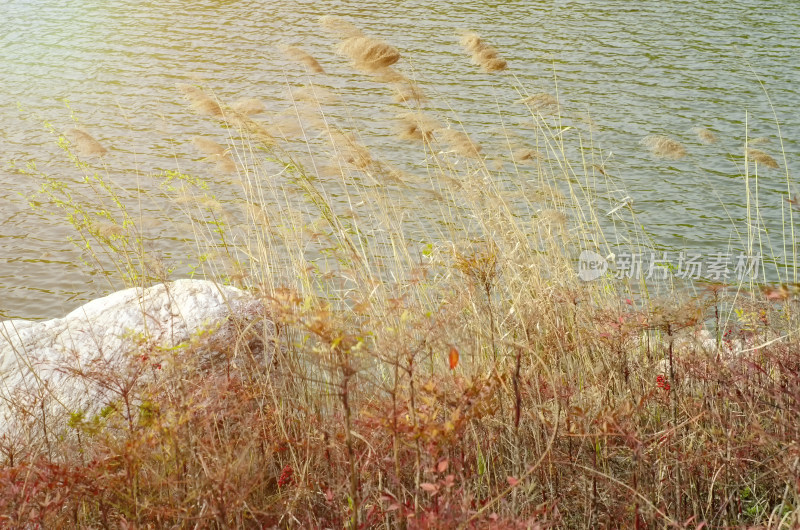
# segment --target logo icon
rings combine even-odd
[[[582,280],[587,282],[598,279],[605,274],[608,268],[608,264],[605,258],[601,255],[593,251],[587,250],[583,250],[579,256],[578,271],[578,277]]]

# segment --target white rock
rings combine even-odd
[[[207,281],[184,279],[143,289],[130,288],[87,303],[62,318],[39,322],[20,320],[0,321],[0,448],[12,438],[30,438],[41,432],[48,421],[54,421],[56,430],[72,412],[96,409],[119,396],[119,390],[101,376],[116,372],[122,381],[130,367],[131,353],[151,351],[153,347],[170,348],[184,343],[202,331],[218,329],[231,316],[241,317],[247,320],[264,319],[263,305],[245,291]]]

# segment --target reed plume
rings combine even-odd
[[[320,25],[325,29],[343,39],[358,36],[364,36],[363,32],[353,24],[339,17],[331,15],[326,15],[319,18]]]
[[[771,168],[775,169],[779,168],[779,165],[775,159],[771,156],[763,151],[758,149],[748,148],[746,152],[747,158],[752,160],[758,164]]]
[[[218,143],[210,139],[198,136],[195,136],[192,140],[192,144],[202,153],[208,155],[221,155],[226,153],[227,149],[222,146]]]
[[[513,160],[517,163],[528,163],[532,162],[537,159],[543,159],[542,155],[538,151],[528,148],[519,148],[512,153]]]
[[[295,114],[285,114],[278,117],[273,121],[272,126],[276,133],[276,135],[286,140],[294,138],[302,137],[304,127],[303,124]]]
[[[86,157],[101,157],[107,155],[107,150],[93,137],[85,131],[78,129],[70,129],[68,132],[79,155]]]
[[[232,158],[226,154],[224,155],[213,155],[207,158],[208,161],[213,161],[215,164],[215,169],[220,173],[228,174],[236,172],[237,168],[236,164]]]
[[[197,114],[219,118],[224,116],[223,108],[210,96],[200,89],[192,85],[181,83],[177,83],[175,87],[183,94],[185,99],[189,101],[191,109],[197,113]]]
[[[275,144],[275,136],[267,128],[264,124],[251,118],[247,115],[243,113],[233,111],[224,117],[225,122],[250,135],[252,139],[256,140],[262,144],[271,146]]]
[[[329,89],[318,85],[305,85],[305,86],[295,89],[291,93],[291,98],[296,101],[306,101],[318,104],[335,102],[339,100],[339,97],[336,93]]]
[[[654,156],[661,158],[673,159],[674,160],[680,159],[686,156],[686,151],[682,144],[675,140],[663,135],[651,135],[642,139],[640,143],[648,148]]]
[[[184,96],[187,100],[191,101],[191,100],[203,97],[207,97],[205,93],[202,90],[195,86],[187,83],[176,83],[176,87]]]
[[[418,105],[428,100],[423,91],[414,83],[410,82],[411,83],[397,84],[394,88],[394,101],[398,103],[414,103]]]
[[[420,112],[409,112],[399,116],[400,122],[398,128],[398,136],[402,139],[424,142],[430,141],[433,137],[433,132],[441,128],[441,124],[434,118],[427,114]]]
[[[314,57],[302,49],[296,46],[289,46],[284,49],[284,52],[288,58],[305,66],[310,73],[325,73],[324,69]]]
[[[717,142],[717,138],[715,134],[709,130],[705,128],[696,127],[692,129],[698,137],[702,143],[707,144],[713,144]]]
[[[559,106],[558,100],[550,94],[544,93],[538,93],[519,100],[517,102],[527,105],[533,112],[542,113],[553,113],[557,111]]]
[[[119,224],[107,222],[103,222],[95,225],[98,235],[105,238],[109,238],[120,237],[125,234],[125,229],[121,226]]]
[[[394,68],[390,67],[386,67],[371,71],[365,70],[372,75],[374,80],[378,82],[394,84],[409,84],[412,82],[406,76]]]
[[[264,125],[250,118],[249,114],[255,114],[265,110],[261,102],[252,98],[246,98],[238,101],[233,108],[229,107],[229,113],[224,111],[222,105],[202,90],[195,86],[183,83],[177,83],[176,87],[190,103],[190,108],[199,114],[217,118],[250,134],[252,138],[266,145],[274,145],[275,141],[274,137]],[[230,164],[224,163],[229,168]]]
[[[236,172],[236,165],[229,153],[229,149],[225,148],[216,142],[207,138],[197,136],[192,139],[192,144],[202,153],[208,155],[204,160],[210,162],[214,162],[218,171],[226,174]]]
[[[566,215],[562,212],[558,210],[554,209],[546,209],[539,212],[538,217],[541,221],[552,226],[556,226],[562,228],[566,226],[568,220]]]
[[[240,113],[250,116],[265,113],[266,109],[265,105],[259,100],[255,98],[241,98],[232,104],[232,109]]]
[[[476,143],[464,132],[448,128],[439,131],[443,141],[449,145],[455,152],[463,156],[473,158],[479,158],[482,147]]]
[[[501,58],[497,50],[493,47],[485,43],[477,33],[473,32],[467,32],[461,36],[460,43],[471,56],[473,64],[477,65],[487,72],[498,72],[506,69],[507,65],[507,61]]]
[[[243,208],[246,215],[256,224],[267,226],[270,226],[269,217],[265,208],[259,204],[251,202],[244,202]]]
[[[344,163],[358,170],[365,170],[371,167],[376,163],[368,149],[364,145],[360,144],[352,134],[335,129],[330,131],[331,141],[338,152],[337,161]]]
[[[370,73],[382,73],[389,67],[399,61],[400,57],[400,53],[396,48],[381,40],[361,35],[350,37],[344,40],[337,48],[337,53],[350,58],[353,66],[357,69]]]

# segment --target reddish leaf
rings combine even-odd
[[[447,468],[449,463],[448,459],[444,459],[438,463],[437,466],[437,471],[440,473],[444,472]]]
[[[421,482],[420,487],[427,492],[432,493],[436,493],[438,490],[438,486],[434,484],[430,483],[422,483]]]
[[[508,476],[507,479],[508,484],[512,487],[515,487],[519,482],[520,481],[516,478],[512,476]]]
[[[451,371],[457,367],[459,360],[459,352],[455,347],[451,347],[449,354],[449,364]]]

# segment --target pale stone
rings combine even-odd
[[[265,319],[263,305],[248,292],[208,281],[184,279],[147,288],[130,288],[87,303],[62,318],[45,321],[8,320],[0,323],[0,444],[10,438],[29,438],[41,433],[49,421],[54,421],[53,430],[62,427],[71,412],[94,410],[119,397],[120,390],[102,379],[104,375],[115,374],[121,382],[131,370],[132,354],[179,346],[204,331],[232,334],[226,344],[233,345],[236,339],[234,330],[224,328],[230,317],[252,322],[257,319],[268,326],[271,334],[275,327]]]

